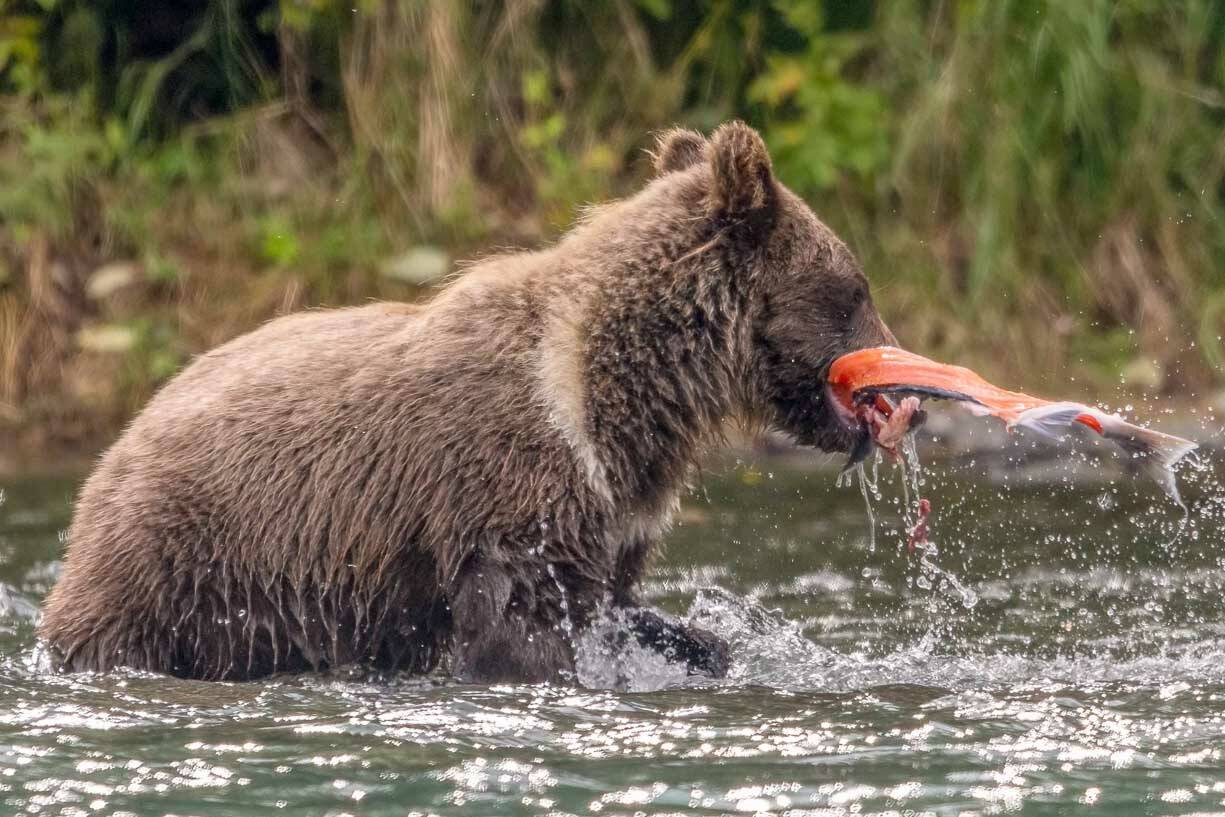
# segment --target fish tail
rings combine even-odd
[[[1103,436],[1113,441],[1125,451],[1142,459],[1142,467],[1163,489],[1172,498],[1182,505],[1173,470],[1177,463],[1197,448],[1197,444],[1183,438],[1134,425],[1111,415],[1100,414],[1097,419],[1101,422]]]
[[[1171,435],[1148,429],[1141,429],[1132,432],[1134,445],[1139,453],[1143,455],[1140,466],[1161,488],[1166,494],[1186,511],[1187,507],[1178,493],[1178,483],[1174,475],[1174,467],[1179,461],[1197,448],[1196,443]]]
[[[1078,422],[1094,430],[1120,447],[1125,452],[1139,459],[1142,469],[1175,501],[1182,504],[1173,470],[1177,463],[1197,448],[1196,444],[1183,438],[1135,425],[1119,417],[1074,402],[1062,402],[1036,407],[1022,412],[1012,424],[1033,430],[1045,436],[1055,438],[1061,436],[1072,423]]]
[[[1102,435],[1131,453],[1146,457],[1155,464],[1167,469],[1173,468],[1180,460],[1198,447],[1194,442],[1149,428],[1140,427],[1112,415],[1098,414]]]

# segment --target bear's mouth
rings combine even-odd
[[[897,457],[897,447],[903,437],[913,432],[926,422],[927,414],[920,407],[920,397],[909,394],[896,393],[889,395],[873,390],[867,390],[862,394],[857,393],[851,405],[837,393],[832,385],[827,382],[824,391],[824,404],[829,407],[841,426],[853,439],[846,468],[850,468],[860,463],[879,447]]]
[[[844,430],[857,435],[860,428],[863,424],[857,413],[845,405],[843,401],[839,399],[828,379],[827,374],[821,402],[827,407],[827,411],[833,415]]]
[[[840,409],[838,402],[825,386],[820,395],[803,410],[785,413],[805,418],[800,423],[788,423],[792,435],[798,444],[815,448],[828,453],[849,453],[863,444],[861,439],[867,430],[855,415]]]

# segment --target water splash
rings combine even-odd
[[[860,490],[864,500],[869,526],[869,552],[876,552],[876,525],[871,498],[869,494],[869,484],[863,463],[859,463],[856,467],[856,474]],[[872,495],[876,494],[875,485],[873,485]]]
[[[36,622],[39,615],[39,608],[37,604],[29,599],[16,588],[4,582],[0,582],[0,619],[12,619]]]
[[[578,681],[584,688],[611,690],[626,692],[646,692],[687,685],[692,681],[685,666],[670,662],[656,650],[641,646],[631,632],[631,623],[625,610],[611,607],[604,610],[598,618],[575,639],[575,664]]]
[[[724,685],[740,687],[751,685],[794,691],[847,692],[902,684],[923,686],[951,691],[994,690],[1015,685],[1036,689],[1058,686],[1082,687],[1122,683],[1149,687],[1176,683],[1225,684],[1225,639],[1211,638],[1175,644],[1148,654],[1119,655],[1108,651],[1045,655],[1001,650],[999,644],[980,646],[966,642],[951,645],[932,630],[914,641],[881,650],[858,648],[850,650],[830,649],[807,638],[801,625],[778,611],[720,588],[707,588],[697,594],[688,612],[690,624],[716,631],[728,640],[733,656],[733,668]]]
[[[868,478],[864,462],[859,462],[854,466],[839,473],[835,481],[836,488],[848,487],[854,479],[857,483],[864,501],[865,511],[868,521],[868,549],[870,553],[874,553],[876,549],[876,520],[873,508],[873,498],[879,501],[882,497],[879,487],[879,468],[880,454],[878,449],[873,460],[872,477]]]
[[[572,638],[574,629],[570,613],[570,609],[566,591],[557,574],[554,564],[550,562],[546,566],[546,572],[555,584],[559,594],[559,604],[562,615],[559,624],[560,629],[568,638]]]
[[[903,439],[901,445],[902,455],[898,460],[898,466],[901,472],[903,490],[905,527],[909,529],[919,521],[919,506],[921,499],[921,491],[924,481],[921,472],[921,465],[915,440],[913,434],[908,434]]]
[[[902,439],[900,455],[894,458],[899,474],[902,493],[902,530],[911,532],[921,521],[920,505],[925,481],[914,435],[909,433]],[[920,574],[915,583],[919,588],[950,593],[966,609],[973,609],[979,601],[978,594],[951,572],[941,567],[937,561],[939,553],[937,544],[932,541],[916,542],[914,546],[918,551]],[[868,549],[871,554],[876,551],[876,517],[873,507],[873,500],[881,500],[879,469],[881,454],[878,448],[872,463],[872,475],[869,479],[863,462],[838,474],[835,485],[840,488],[849,485],[852,479],[856,480],[863,498],[869,527]]]
[[[924,589],[949,590],[965,609],[973,609],[979,602],[978,593],[964,583],[953,573],[941,567],[936,560],[939,554],[938,548],[934,541],[915,545],[920,554],[920,576],[916,581],[916,585]]]

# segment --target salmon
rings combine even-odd
[[[862,430],[861,443],[855,450],[861,460],[875,444],[890,450],[896,444],[899,423],[890,422],[896,399],[908,406],[910,415],[922,416],[914,404],[906,404],[907,398],[953,400],[964,404],[975,414],[994,416],[1004,421],[1009,429],[1024,427],[1048,438],[1061,439],[1073,423],[1084,425],[1118,445],[1125,453],[1143,460],[1143,465],[1168,495],[1180,502],[1173,471],[1175,465],[1198,446],[1189,440],[1133,424],[1119,416],[1079,402],[1048,400],[997,387],[966,367],[944,364],[895,347],[874,347],[853,352],[835,360],[828,371],[827,388],[835,409],[844,422]],[[862,445],[865,436],[871,442]]]

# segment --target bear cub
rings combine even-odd
[[[642,606],[634,590],[666,532],[691,465],[729,419],[748,418],[827,451],[846,451],[855,438],[826,401],[824,379],[831,360],[854,349],[894,342],[872,304],[866,279],[848,248],[774,175],[765,145],[754,129],[734,121],[705,136],[678,128],[659,137],[653,179],[636,196],[596,208],[550,249],[486,258],[424,306],[389,304],[307,312],[277,319],[198,358],[155,396],[98,464],[77,500],[62,577],[47,599],[40,631],[57,668],[72,671],[124,666],[199,679],[240,679],[353,664],[415,673],[441,669],[469,682],[573,680],[574,636],[614,607],[633,638],[697,672],[718,676],[728,671],[728,649],[720,639]]]

